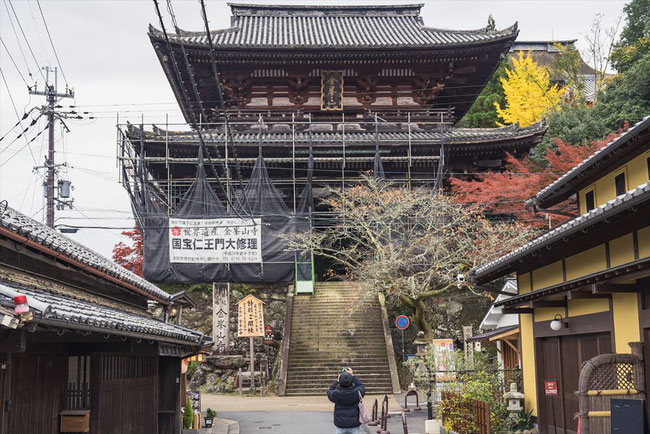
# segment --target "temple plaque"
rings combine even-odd
[[[322,70],[321,75],[321,110],[343,110],[343,71]]]

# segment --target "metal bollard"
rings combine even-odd
[[[402,415],[401,413],[402,420],[403,434],[408,434],[408,430],[406,418],[405,411],[402,411]]]
[[[385,401],[386,409],[386,417],[388,418],[392,417],[388,414],[388,397],[386,394],[383,399],[384,403]],[[382,404],[383,406],[383,403]]]
[[[382,402],[382,411],[380,428],[377,431],[378,434],[390,434],[390,433],[387,428],[388,416],[389,418],[388,411],[388,400],[386,395],[385,398]]]
[[[378,413],[378,400],[376,399],[375,398],[374,403],[372,409],[372,413],[371,422],[368,423],[369,426],[375,426],[379,425],[380,421]]]
[[[419,405],[419,397],[416,391],[415,390],[411,390],[406,393],[404,400],[404,412],[410,412],[410,410],[408,407],[408,397],[411,396],[415,396],[416,400],[416,406],[413,411],[421,411],[421,407]]]

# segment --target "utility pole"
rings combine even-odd
[[[46,77],[45,90],[41,91],[37,90],[36,85],[29,89],[29,93],[33,95],[46,96],[47,105],[41,108],[42,113],[47,114],[48,124],[48,155],[43,166],[37,167],[36,169],[43,168],[47,170],[46,189],[45,193],[46,197],[46,226],[53,228],[54,226],[55,190],[55,170],[56,166],[54,162],[55,158],[54,137],[54,124],[57,119],[61,119],[61,114],[57,113],[56,108],[57,102],[64,98],[70,98],[74,97],[74,92],[66,86],[65,93],[58,93],[57,89],[58,81],[58,71],[56,67],[52,70],[47,66],[43,68],[46,72]],[[50,72],[54,73],[54,84],[50,84]]]

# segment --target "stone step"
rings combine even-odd
[[[352,366],[367,388],[375,393],[392,393],[392,384],[385,339],[384,338],[380,306],[376,297],[366,300],[360,305],[360,289],[358,283],[344,282],[318,282],[315,286],[315,295],[296,295],[294,301],[288,365],[286,394],[295,396],[304,395],[321,395],[325,393],[344,365]]]

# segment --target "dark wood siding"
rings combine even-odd
[[[578,400],[576,394],[581,367],[583,363],[597,355],[611,352],[611,333],[595,333],[591,334],[573,335],[557,337],[549,337],[536,340],[538,397],[540,431],[554,433],[556,427],[558,433],[577,434],[577,421],[573,417],[578,411]],[[557,396],[545,396],[544,382],[548,380],[557,380],[559,392]]]
[[[93,398],[93,421],[94,425],[91,430],[95,434],[132,434],[157,433],[158,387],[158,357],[124,355],[102,354],[94,358],[99,365],[93,364],[93,380],[97,382],[97,386],[92,388]]]
[[[7,434],[58,434],[59,413],[63,410],[67,375],[67,359],[64,355],[41,354],[13,354],[11,362],[11,408],[7,418]]]
[[[179,432],[180,420],[180,387],[181,365],[181,360],[176,358],[161,357],[159,368],[159,411],[158,415],[159,429],[159,434],[175,434]]]

